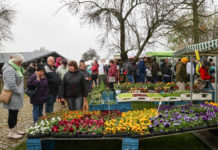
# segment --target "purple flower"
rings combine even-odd
[[[149,128],[153,128],[153,127],[150,123]]]
[[[177,126],[179,125],[179,123],[175,123],[172,125]]]
[[[181,119],[181,115],[180,115],[175,118],[178,120],[180,120]]]
[[[190,113],[194,113],[194,110],[190,109],[189,113],[190,111]]]
[[[160,120],[160,123],[163,123],[163,120]]]
[[[156,119],[154,122],[154,125],[158,127],[159,125],[159,123]]]
[[[161,114],[159,114],[159,118],[162,118],[164,116]]]
[[[164,127],[167,128],[171,127],[170,126],[170,123],[164,123]]]
[[[169,122],[170,121],[174,121],[174,118],[170,118]]]

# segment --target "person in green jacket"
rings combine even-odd
[[[179,88],[179,90],[185,90],[185,84],[187,80],[186,63],[187,65],[188,59],[189,58],[184,57],[180,60],[182,61],[178,63],[176,67],[176,83]]]

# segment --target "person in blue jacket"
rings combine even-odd
[[[138,66],[138,70],[139,82],[144,83],[145,81],[146,72],[146,68],[144,60],[141,59],[139,62]]]

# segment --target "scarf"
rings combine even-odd
[[[25,76],[23,75],[25,71],[24,72],[24,68],[21,66],[19,66],[10,60],[9,60],[8,64],[12,66],[18,74],[19,76],[19,77],[23,78]]]

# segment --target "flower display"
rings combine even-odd
[[[157,110],[155,109],[143,109],[145,110],[137,111],[130,111],[122,113],[121,117],[110,119],[112,120],[107,120],[105,123],[105,130],[104,134],[115,134],[124,133],[139,134],[143,135],[145,134],[149,134],[149,128],[148,128],[151,123],[150,118],[156,115],[157,114]]]
[[[209,104],[204,104],[196,105],[186,104],[188,105],[180,106],[164,106],[160,108],[160,111],[158,116],[154,117],[151,118],[152,126],[150,126],[150,130],[157,132],[182,131],[180,130],[192,129],[196,127],[204,127],[216,124],[218,123],[217,117],[218,110],[216,107]]]
[[[63,111],[52,113],[48,115],[43,117],[36,123],[34,127],[30,127],[27,131],[28,135],[39,135],[48,134],[52,133],[52,135],[80,136],[86,135],[97,136],[117,135],[132,136],[146,136],[152,133],[155,134],[157,133],[160,134],[185,131],[210,127],[218,125],[218,110],[217,103],[205,103],[201,104],[190,104],[179,106],[169,106],[167,105],[160,107],[159,112],[155,108],[124,112],[122,113],[118,111],[102,111],[104,112],[96,111],[87,112],[79,111]]]

